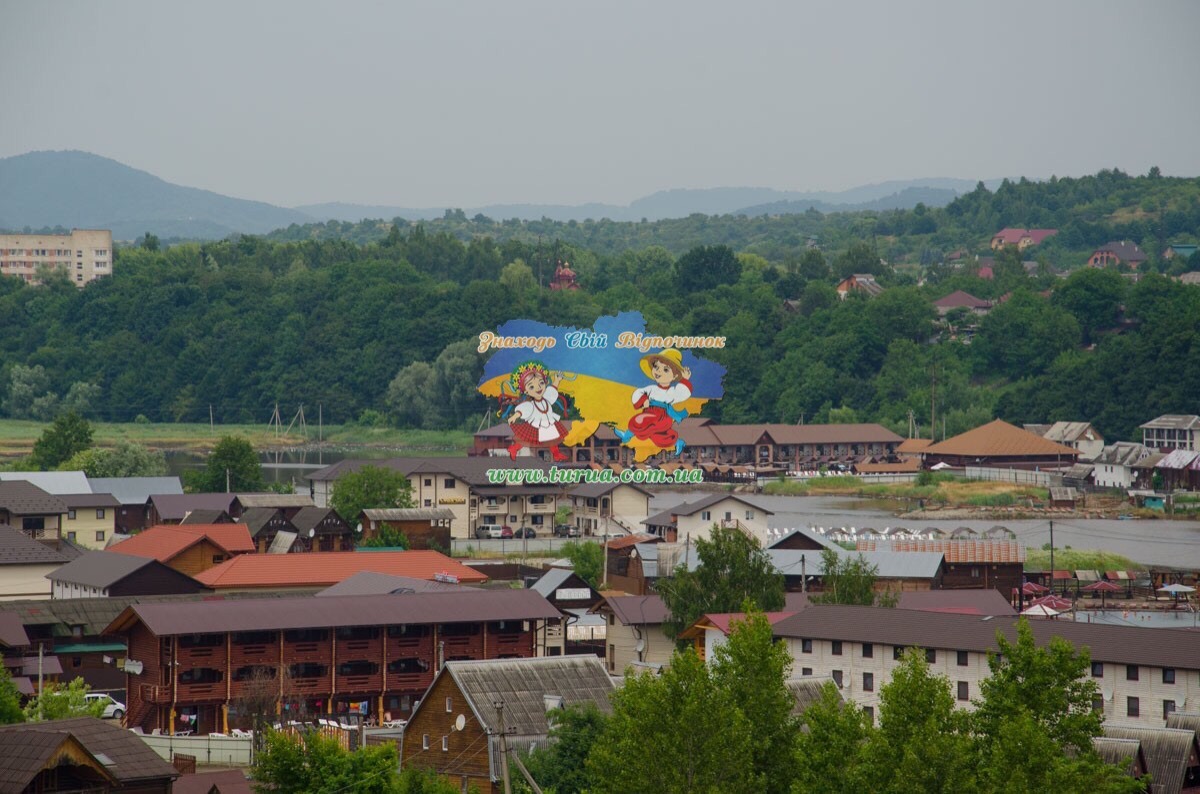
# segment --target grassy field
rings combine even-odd
[[[928,485],[904,484],[867,484],[855,476],[831,476],[803,483],[794,481],[779,481],[768,483],[763,492],[774,495],[860,495],[865,497],[919,500],[953,506],[993,507],[1013,505],[1029,499],[1042,502],[1048,498],[1047,488],[993,481],[975,481],[936,475],[933,483]]]
[[[244,436],[258,449],[303,447],[317,444],[317,429],[310,426],[307,437],[294,428],[288,435],[278,435],[263,424],[245,425],[216,425],[214,429],[205,423],[182,424],[134,423],[93,423],[94,443],[98,446],[112,446],[121,441],[132,441],[154,449],[203,451],[211,449],[220,438],[227,435]],[[401,430],[388,428],[328,425],[323,430],[324,443],[336,446],[372,446],[419,454],[463,454],[471,444],[471,434],[464,431]],[[0,457],[14,457],[28,454],[47,424],[33,421],[0,419]]]
[[[1076,550],[1068,547],[1055,549],[1054,567],[1059,570],[1097,570],[1101,571],[1118,570],[1143,570],[1145,566],[1126,557],[1109,552],[1092,550]],[[1026,571],[1041,571],[1050,569],[1050,553],[1048,549],[1040,549],[1028,548],[1025,566]]]

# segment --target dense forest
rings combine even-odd
[[[473,392],[482,364],[470,340],[512,317],[588,327],[602,314],[641,310],[654,333],[724,335],[730,347],[710,355],[728,367],[725,399],[707,409],[723,421],[880,421],[904,431],[910,412],[927,435],[935,378],[937,422],[952,434],[998,416],[1015,422],[1090,419],[1111,439],[1136,437],[1136,425],[1162,413],[1200,413],[1200,290],[1160,274],[1200,269],[1200,261],[1158,259],[1166,243],[1194,241],[1200,230],[1200,181],[1104,172],[1081,179],[1007,183],[993,193],[981,188],[938,210],[769,217],[700,217],[647,224],[493,222],[454,216],[424,225],[386,223],[305,227],[278,232],[297,241],[248,237],[158,249],[153,238],[117,252],[113,276],[80,289],[57,278],[38,288],[0,277],[0,391],[5,416],[47,418],[66,405],[100,420],[201,421],[213,410],[217,421],[265,421],[278,400],[284,413],[321,404],[325,420],[475,429],[487,407]],[[1005,225],[1060,228],[1060,235],[1021,256],[1011,249],[995,255],[994,280],[980,279],[975,255],[986,255],[991,233]],[[1092,248],[1111,239],[1133,239],[1152,255],[1137,283],[1111,270],[1078,268]],[[1000,303],[981,319],[960,310],[939,319],[932,302],[958,288]],[[838,299],[833,287],[840,275],[873,272],[885,289],[877,297]],[[583,289],[559,293],[544,288],[558,259],[570,260]],[[945,264],[942,251],[967,249],[962,267]],[[367,227],[377,231],[367,242],[354,237]],[[1051,268],[1077,270],[1061,278]]]

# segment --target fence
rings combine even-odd
[[[151,749],[166,761],[171,762],[174,755],[182,753],[196,758],[197,763],[204,765],[249,766],[252,760],[252,739],[241,737],[197,736],[186,736],[141,735],[141,737]]]
[[[1046,487],[1061,487],[1063,483],[1063,477],[1061,473],[1053,473],[1014,469],[1004,469],[980,467],[965,467],[964,472],[968,479],[1008,482]]]

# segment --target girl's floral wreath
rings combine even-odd
[[[534,374],[540,375],[547,384],[551,384],[551,372],[541,361],[531,360],[516,365],[508,381],[501,383],[501,392],[499,397],[500,409],[496,414],[502,419],[506,419],[516,405],[520,403],[524,398],[523,386],[527,378]],[[566,395],[561,392],[557,403],[562,405],[564,416],[571,407]],[[575,380],[575,375],[568,377],[564,376],[563,380]]]

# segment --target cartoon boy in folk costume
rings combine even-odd
[[[674,424],[683,420],[688,415],[685,409],[678,407],[692,396],[691,373],[689,368],[683,366],[681,353],[672,347],[644,356],[640,362],[641,369],[654,383],[635,390],[632,397],[634,407],[640,411],[630,419],[627,430],[618,429],[614,431],[625,444],[633,439],[648,440],[661,449],[673,449],[676,455],[680,454],[686,443],[674,430]]]
[[[550,449],[552,458],[556,461],[569,460],[559,445],[569,430],[561,418],[567,407],[565,399],[556,388],[563,378],[561,373],[551,373],[545,365],[538,361],[528,361],[517,366],[510,377],[509,383],[517,396],[508,400],[516,403],[503,413],[511,412],[507,419],[511,426],[514,442],[507,449],[511,459],[515,460],[519,451],[524,447]]]

